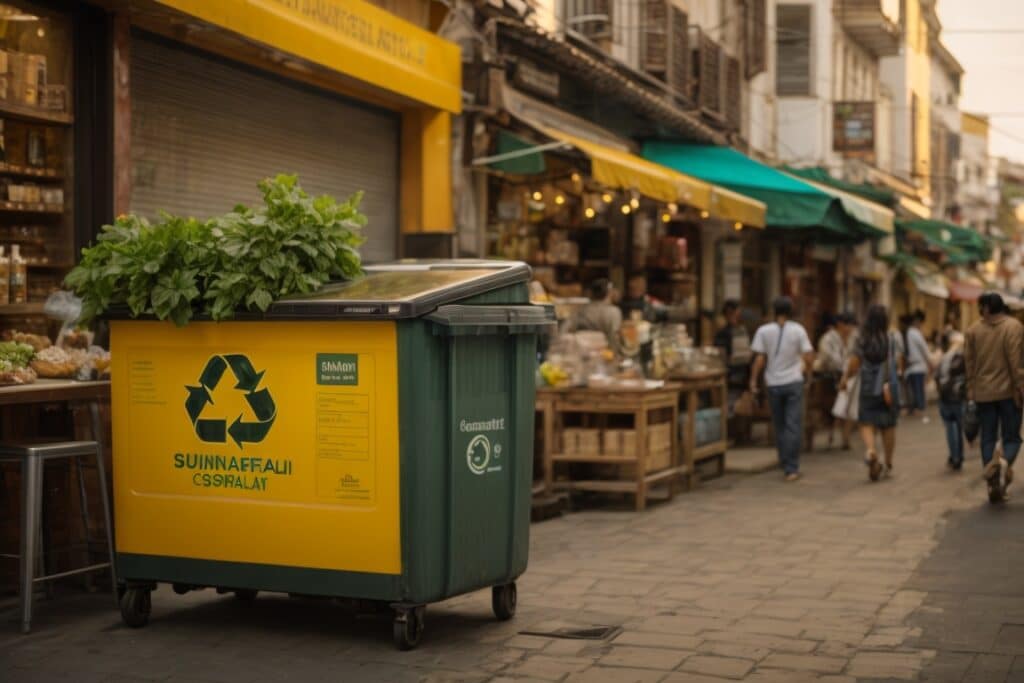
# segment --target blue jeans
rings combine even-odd
[[[786,474],[799,472],[799,457],[802,439],[802,421],[803,381],[790,384],[768,387],[767,392],[772,416],[779,461]]]
[[[980,445],[983,464],[987,465],[992,459],[997,441],[1001,435],[1003,446],[1003,457],[1012,465],[1020,449],[1022,441],[1021,434],[1022,411],[1013,399],[1004,399],[996,401],[977,403],[980,426]]]
[[[925,373],[913,373],[906,376],[909,391],[910,395],[907,407],[911,410],[918,410],[922,411],[926,409],[926,404],[925,381],[926,377]]]
[[[939,407],[939,412],[944,424],[949,452],[949,462],[955,466],[962,464],[964,457],[964,443],[963,426],[964,404],[960,402],[948,403],[940,400]]]

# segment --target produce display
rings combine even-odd
[[[79,350],[73,353],[60,347],[51,346],[37,352],[30,363],[31,368],[41,377],[48,378],[72,378],[86,359],[86,352]]]
[[[183,326],[197,314],[219,320],[231,318],[239,311],[265,312],[276,298],[312,292],[331,279],[352,279],[362,273],[358,247],[363,241],[361,230],[367,219],[358,211],[359,192],[342,203],[328,196],[311,197],[301,189],[296,176],[281,175],[259,183],[264,205],[257,208],[241,206],[226,214],[205,221],[166,215],[154,224],[134,215],[119,217],[112,225],[104,226],[94,246],[83,249],[81,263],[69,273],[64,283],[83,299],[80,323],[87,323],[112,307],[126,306],[133,317],[148,315]]]
[[[43,335],[13,331],[6,331],[3,338],[7,341],[19,342],[30,346],[36,351],[38,351],[52,345],[50,339]]]
[[[36,373],[28,365],[36,351],[30,345],[14,341],[8,341],[0,343],[0,384],[27,384],[36,380]]]

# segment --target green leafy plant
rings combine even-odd
[[[112,307],[127,306],[132,316],[152,315],[161,320],[169,319],[181,327],[197,314],[223,321],[242,310],[265,312],[275,299],[298,293],[310,293],[329,280],[354,278],[362,273],[357,247],[363,242],[361,231],[367,220],[358,210],[361,192],[341,202],[327,196],[311,197],[300,188],[296,175],[281,175],[259,183],[264,205],[254,208],[239,205],[231,212],[203,222],[167,215],[154,225],[137,216],[125,216],[102,228],[96,244],[83,250],[81,263],[69,273],[64,283],[83,299],[82,322],[88,322]]]

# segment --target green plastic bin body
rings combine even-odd
[[[549,309],[529,304],[527,285],[530,270],[522,264],[439,262],[419,266],[402,264],[415,279],[417,267],[433,270],[494,268],[494,277],[477,278],[471,288],[433,288],[427,296],[411,296],[396,303],[383,299],[349,301],[344,292],[275,304],[262,321],[359,320],[391,320],[396,327],[398,375],[399,492],[401,572],[397,574],[350,571],[343,567],[315,568],[118,551],[117,562],[120,580],[135,585],[163,582],[189,586],[208,586],[373,600],[406,605],[422,605],[483,588],[511,583],[526,570],[528,560],[537,338],[553,324]],[[344,543],[345,528],[338,528],[336,538],[323,541]],[[388,272],[383,265],[370,273]]]

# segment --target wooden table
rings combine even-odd
[[[728,447],[727,427],[728,423],[728,391],[725,370],[702,373],[675,373],[670,376],[671,381],[680,383],[681,403],[684,403],[687,419],[686,437],[682,445],[682,460],[691,471],[695,471],[696,464],[709,459],[718,459],[718,476],[723,475],[725,470],[725,457]],[[721,438],[698,447],[696,441],[696,415],[699,404],[699,395],[703,392],[710,392],[712,396],[712,406],[721,410]]]
[[[78,381],[67,379],[40,379],[30,384],[4,386],[0,387],[0,406],[64,402],[87,402],[89,406],[93,439],[103,447],[103,435],[105,431],[100,419],[98,402],[110,399],[110,380],[92,381]]]
[[[678,427],[678,409],[680,384],[668,383],[659,388],[603,387],[538,388],[538,401],[550,401],[552,418],[550,431],[545,432],[552,437],[545,444],[545,472],[551,471],[553,490],[635,494],[637,511],[645,508],[649,489],[657,484],[668,484],[670,498],[675,492],[675,485],[683,474],[691,487],[693,482],[693,470],[679,461]],[[604,419],[611,415],[632,415],[635,434],[635,454],[606,455],[599,452],[587,453],[563,453],[561,447],[565,425],[565,416],[570,414]],[[670,415],[670,454],[668,467],[647,473],[649,451],[647,438],[651,414],[660,411]],[[572,479],[558,479],[554,477],[554,467],[561,464],[633,465],[632,478]]]

